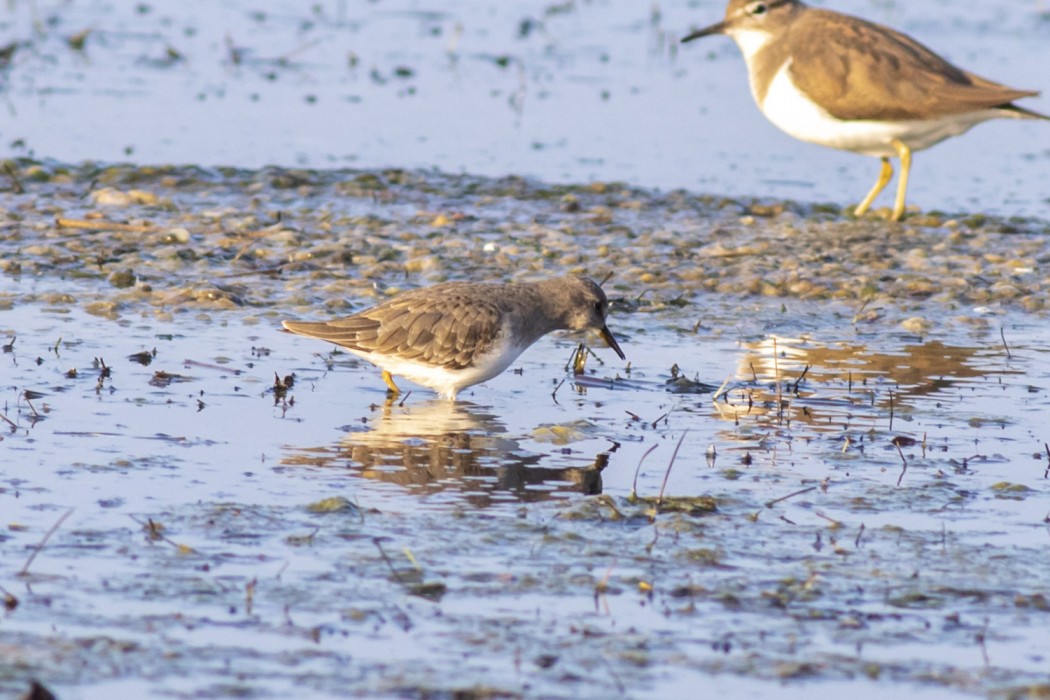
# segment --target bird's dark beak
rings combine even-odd
[[[603,327],[598,331],[600,336],[606,343],[619,357],[622,361],[626,359],[625,355],[619,346],[616,340],[607,327],[603,325]]]
[[[723,21],[705,28],[694,31],[681,39],[682,44],[688,42],[707,36],[718,34],[723,34],[727,23]]]

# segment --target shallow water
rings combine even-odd
[[[5,69],[4,101],[10,119],[3,138],[10,154],[78,161],[260,166],[441,168],[444,172],[539,177],[550,182],[623,181],[634,185],[851,205],[867,193],[877,174],[876,160],[796,142],[765,121],[751,101],[742,59],[730,39],[712,38],[682,47],[676,42],[691,29],[720,20],[724,4],[719,0],[550,2],[468,0],[452,3],[387,0],[382,2],[212,3],[198,1],[173,4],[82,2],[43,6],[17,2],[0,14],[0,41],[19,46]],[[1044,123],[999,120],[916,156],[908,201],[925,210],[1050,217],[1046,173],[1050,167],[1050,128]],[[1025,89],[1050,91],[1041,60],[1050,36],[1050,13],[1042,0],[907,3],[843,0],[822,4],[902,29],[973,72]],[[1050,97],[1025,100],[1030,108],[1050,114]],[[79,51],[67,40],[88,31]]]
[[[740,54],[727,39],[677,49],[676,38],[721,16],[721,2],[458,3],[451,7],[385,0],[377,3],[63,4],[14,3],[0,12],[0,45],[18,42],[3,72],[8,156],[0,180],[0,558],[0,693],[17,697],[35,677],[62,697],[695,697],[697,687],[735,697],[1035,697],[1048,693],[1048,357],[1048,127],[1035,123],[989,124],[917,157],[910,200],[927,212],[898,225],[842,215],[870,184],[875,162],[794,142],[767,124],[749,101]],[[585,376],[572,376],[568,360],[582,338],[557,333],[534,345],[508,371],[449,405],[421,387],[389,404],[377,370],[320,342],[279,332],[280,319],[345,315],[401,290],[452,279],[521,279],[610,272],[611,323],[629,363],[594,341]],[[840,2],[834,6],[903,28],[972,70],[1023,87],[1046,88],[1039,52],[1050,28],[1045,2]],[[194,166],[95,166],[121,160]],[[82,50],[67,39],[89,28]]]
[[[16,694],[35,676],[66,698],[134,694],[189,696],[489,695],[691,697],[700,683],[736,695],[791,697],[816,691],[939,697],[1044,692],[1046,685],[1047,415],[1046,224],[1041,221],[914,219],[903,227],[813,210],[595,185],[559,189],[538,183],[405,172],[223,171],[19,163],[25,193],[3,193],[0,292],[4,409],[0,582],[13,607],[0,622],[1,687]],[[278,331],[280,318],[316,318],[348,312],[404,287],[452,278],[519,278],[611,269],[612,327],[630,363],[597,346],[582,377],[566,369],[579,338],[556,335],[537,343],[505,373],[448,405],[421,388],[389,405],[376,369],[326,345]],[[55,524],[59,527],[31,562],[32,552]]]

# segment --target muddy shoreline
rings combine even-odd
[[[124,694],[176,696],[545,697],[692,696],[700,685],[733,694],[786,697],[835,690],[866,698],[897,691],[920,697],[1025,697],[1045,692],[1047,439],[1047,221],[923,213],[897,225],[873,217],[857,220],[828,205],[728,199],[599,183],[575,186],[415,171],[216,169],[13,161],[0,191],[0,291],[4,408],[0,585],[12,601],[0,622],[0,689],[15,696],[35,677],[64,698]],[[397,290],[453,279],[530,279],[572,272],[604,276],[615,303],[610,320],[630,364],[597,349],[584,377],[564,368],[578,338],[556,335],[537,344],[511,369],[449,406],[418,388],[401,402],[386,405],[378,373],[365,363],[278,331],[280,319],[346,314]],[[282,395],[273,383],[290,374],[295,384]]]

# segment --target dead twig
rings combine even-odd
[[[831,524],[831,529],[835,530],[842,527],[842,522],[834,519],[819,511],[816,511],[815,514],[818,517],[825,520]]]
[[[1000,333],[1006,355],[1009,361],[1012,357],[1011,352],[1006,340],[1003,325],[1000,328]]]
[[[90,220],[68,219],[60,217],[56,219],[56,225],[60,228],[71,228],[91,230],[108,230],[130,232],[139,232],[143,233],[156,231],[158,227],[151,225],[127,224],[100,220]]]
[[[685,437],[689,431],[685,429],[673,452],[666,471],[656,503],[657,506],[661,505],[665,490],[674,462]]]
[[[163,525],[151,518],[147,518],[146,522],[142,521],[130,514],[129,517],[147,531],[151,541],[159,540],[168,544],[175,548],[181,554],[187,554],[194,553],[193,548],[187,545],[181,544],[169,538],[162,533]]]
[[[771,508],[775,505],[781,502],[792,498],[796,496],[811,492],[817,489],[817,486],[813,486],[799,490],[765,503],[765,508]]]
[[[551,396],[555,404],[559,404],[558,403],[556,396],[559,390],[566,380],[564,377],[556,386],[552,392]]]
[[[975,640],[978,644],[980,648],[983,661],[986,669],[990,668],[990,659],[987,651],[986,640],[989,624],[989,619],[985,618],[983,627],[975,636]]]
[[[383,548],[381,544],[381,537],[373,537],[373,543],[379,552],[381,557],[388,567],[394,577],[400,585],[407,586],[409,582],[405,580],[401,573],[396,568]]]
[[[731,376],[725,379],[723,383],[715,393],[713,394],[712,399],[713,402],[717,402],[718,398],[722,395],[723,391],[730,380]],[[753,372],[753,365],[752,370]]]
[[[570,355],[568,360],[564,367],[564,371],[569,371],[570,367],[575,368],[579,363],[577,357],[581,351],[583,347],[583,343],[578,343],[577,346]]]
[[[642,465],[647,457],[658,447],[658,444],[654,444],[643,454],[638,463],[632,484],[632,488],[630,496],[631,500],[637,498],[637,482]]]
[[[889,424],[888,429],[892,431],[893,422],[894,418],[894,397],[893,392],[891,389],[889,392]]]
[[[897,482],[897,486],[900,486],[908,467],[908,463],[902,451],[900,442],[894,442],[895,447],[897,448],[903,464],[902,471],[899,477]]]
[[[38,544],[34,548],[21,570],[18,572],[17,576],[22,577],[26,576],[31,565],[37,556],[42,550],[48,541],[59,528],[66,519],[74,512],[75,508],[71,508],[61,516],[47,532]]]
[[[39,419],[40,415],[31,402],[29,392],[24,390],[22,397],[33,413],[33,417]]]
[[[305,42],[294,49],[276,58],[275,61],[280,65],[284,66],[291,62],[293,58],[302,53],[303,53],[322,42],[319,38]]]
[[[855,540],[855,548],[859,549],[860,543],[863,535],[865,531],[866,527],[863,522],[861,523],[857,536]]]
[[[807,364],[799,377],[797,378],[792,387],[792,393],[796,395],[798,394],[800,384],[803,380],[808,372],[811,368],[811,365]]]
[[[231,264],[236,263],[244,256],[255,242],[255,238],[250,239],[240,247],[235,255],[231,261]]]
[[[0,413],[0,419],[2,419],[6,422],[11,426],[12,430],[14,430],[18,428],[17,424],[15,423],[3,413]],[[1047,468],[1050,469],[1050,467]]]
[[[653,421],[651,423],[651,428],[655,429],[660,421],[662,420],[666,421],[670,414],[673,410],[673,408],[666,412]]]
[[[254,578],[245,585],[245,612],[247,616],[251,616],[252,612],[255,591],[257,586],[258,578]]]
[[[777,339],[774,335],[773,339],[774,361],[774,366],[776,386],[777,390],[776,394],[777,402],[777,413],[778,421],[783,422],[783,408],[782,389],[780,377],[780,373],[778,359]]]

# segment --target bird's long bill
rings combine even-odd
[[[726,22],[724,21],[705,28],[694,31],[681,39],[681,43],[689,42],[707,36],[724,33]]]
[[[619,346],[615,338],[606,326],[603,326],[599,332],[600,337],[604,340],[609,347],[614,350],[621,360],[625,360],[626,359],[625,355]]]

